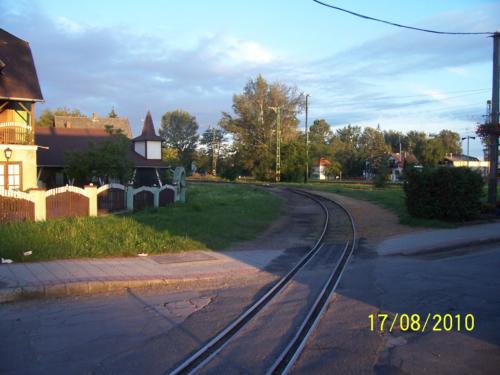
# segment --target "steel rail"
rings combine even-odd
[[[208,342],[171,371],[165,373],[170,375],[187,374],[194,373],[197,369],[201,367],[217,354],[238,331],[243,327],[261,310],[270,302],[275,295],[285,287],[295,274],[307,264],[321,248],[329,223],[329,211],[325,204],[317,197],[298,190],[290,190],[295,193],[305,196],[319,204],[325,214],[325,220],[321,234],[316,242],[309,252],[298,261],[296,265],[267,292],[234,321],[231,323]]]
[[[349,242],[347,242],[341,257],[336,266],[324,286],[293,339],[274,363],[272,367],[265,373],[268,375],[287,374],[296,362],[303,350],[310,336],[319,323],[337,287],[356,246],[356,231],[354,219],[349,211],[341,204],[326,197],[320,196],[322,198],[333,203],[342,209],[348,215],[352,230],[352,241],[349,249]],[[312,193],[301,191],[306,195],[319,196]]]

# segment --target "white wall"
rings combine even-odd
[[[148,141],[147,144],[147,159],[156,159],[161,160],[161,142],[159,141]]]
[[[145,154],[145,143],[147,142],[135,142],[134,144],[134,148],[135,152],[136,152],[141,155],[141,156],[146,157]]]

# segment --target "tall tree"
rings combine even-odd
[[[462,152],[461,142],[461,138],[459,134],[450,130],[441,130],[437,136],[437,137],[441,142],[445,153],[457,154],[461,154]]]
[[[385,164],[387,163],[388,153],[390,151],[390,147],[385,142],[384,136],[379,128],[366,127],[361,136],[360,141],[362,148],[362,156],[366,159],[369,173],[379,173],[383,168],[385,171]]]
[[[363,132],[360,138],[360,142],[364,153],[367,157],[377,157],[388,152],[390,148],[385,142],[384,136],[380,129],[376,128],[366,127]]]
[[[422,150],[419,155],[418,159],[421,165],[428,167],[433,167],[437,165],[439,161],[440,161],[444,158],[446,153],[446,149],[441,139],[437,137],[436,138],[428,139],[424,144]]]
[[[309,130],[309,139],[310,143],[318,143],[327,144],[330,142],[332,135],[333,135],[331,131],[330,126],[324,119],[316,119],[311,126]]]
[[[309,152],[310,164],[313,160],[317,160],[321,157],[325,157],[332,160],[331,148],[329,145],[333,134],[330,129],[330,125],[323,119],[316,119],[309,130]]]
[[[42,111],[36,123],[36,126],[41,127],[52,127],[54,124],[54,116],[62,116],[83,117],[87,117],[78,109],[70,109],[66,107],[60,107],[55,110],[46,109]]]
[[[281,107],[281,140],[283,145],[297,137],[297,127],[299,123],[297,116],[302,110],[304,101],[303,95],[294,87],[290,87],[284,84],[278,83],[269,84],[260,74],[256,79],[250,79],[245,86],[242,94],[233,96],[233,106],[234,116],[223,112],[219,125],[232,136],[239,158],[242,163],[241,168],[258,178],[267,179],[273,178],[274,174],[273,170],[274,166],[276,141],[276,128],[277,114],[271,107]]]
[[[207,163],[210,167],[210,171],[214,170],[214,168],[218,170],[220,169],[220,164],[218,163],[221,157],[221,152],[224,146],[224,142],[226,141],[226,137],[223,129],[217,129],[208,127],[202,134],[200,140],[200,144],[204,146],[204,151],[202,152],[206,158],[208,162]],[[216,166],[219,165],[219,168]]]
[[[384,132],[384,136],[385,142],[390,146],[392,153],[399,153],[401,148],[401,151],[408,151],[408,139],[406,135],[399,131],[389,130]]]
[[[331,147],[333,154],[333,159],[340,163],[342,172],[344,176],[350,176],[354,177],[361,176],[365,166],[366,158],[362,151],[361,138],[362,132],[360,126],[354,126],[350,125],[337,129],[331,140]]]
[[[198,125],[195,117],[183,110],[178,109],[178,110],[167,112],[162,116],[160,131],[160,136],[163,137],[167,146],[173,148],[177,151],[178,157],[187,170],[191,170],[190,165],[192,161],[192,157],[195,150],[198,139]]]
[[[410,131],[407,133],[408,143],[408,151],[412,153],[416,158],[420,162],[425,151],[426,145],[428,141],[427,135],[423,132],[414,131]]]

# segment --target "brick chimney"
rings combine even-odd
[[[98,117],[96,113],[94,111],[92,114],[92,120],[93,122],[97,121],[97,117]]]

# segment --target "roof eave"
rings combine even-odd
[[[25,101],[41,102],[45,102],[46,101],[42,98],[43,99],[33,98],[24,98],[10,97],[6,97],[0,96],[0,100],[8,100]]]

